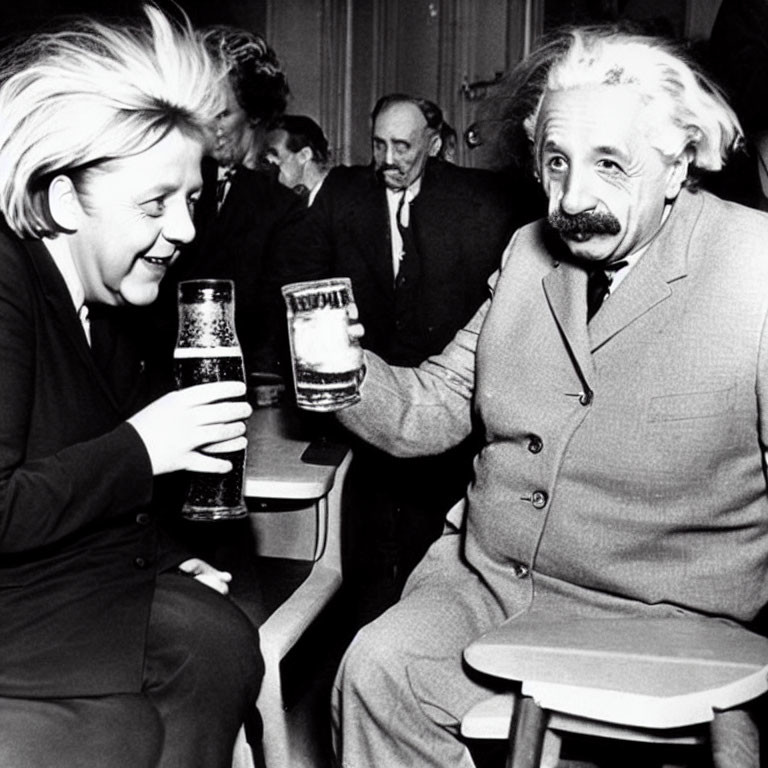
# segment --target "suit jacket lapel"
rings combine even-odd
[[[441,172],[441,163],[430,158],[427,163],[421,182],[419,194],[415,197],[410,206],[410,224],[422,262],[429,259],[433,256],[442,264],[453,255],[455,249],[444,248],[446,233],[442,225],[446,217],[446,212],[452,211],[470,218],[474,212],[474,199],[468,195],[465,189],[460,193]]]
[[[74,351],[89,369],[93,379],[104,392],[117,410],[118,405],[111,390],[97,365],[74,307],[71,296],[64,280],[48,251],[42,243],[34,241],[24,241],[24,245],[29,254],[42,286],[45,298],[55,322],[61,327],[64,340],[72,346]]]
[[[589,325],[589,332],[591,351],[596,350],[658,304],[670,296],[672,292],[664,276],[657,269],[649,267],[654,260],[650,251],[644,254],[617,290],[594,317]]]
[[[392,261],[392,252],[388,205],[384,186],[377,182],[372,172],[371,181],[364,193],[365,197],[347,211],[351,219],[351,228],[355,235],[362,242],[360,252],[368,263],[377,282],[387,297],[394,298],[394,275]]]
[[[703,205],[701,199],[684,189],[674,204],[667,220],[652,243],[615,292],[587,326],[586,317],[586,271],[564,260],[542,278],[542,285],[551,309],[576,368],[583,381],[589,383],[595,372],[591,354],[673,293],[669,283],[686,276],[691,231]],[[552,238],[548,245],[548,252],[556,256],[563,253],[563,244],[547,231],[544,238]]]
[[[543,277],[542,285],[550,307],[580,379],[586,384],[593,378],[594,372],[586,320],[586,271],[575,265],[565,261],[556,263],[556,267]]]
[[[696,219],[700,213],[702,203],[701,198],[683,189],[675,202],[666,221],[655,238],[615,292],[595,316],[588,327],[592,352],[596,350],[649,311],[672,295],[670,284],[686,275],[691,233]]]

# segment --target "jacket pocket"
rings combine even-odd
[[[716,417],[733,410],[735,399],[735,385],[730,387],[711,391],[698,391],[653,397],[650,402],[648,421],[652,423]]]

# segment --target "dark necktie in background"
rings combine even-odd
[[[396,221],[399,233],[402,240],[402,250],[399,269],[395,278],[395,284],[398,289],[407,281],[408,275],[417,265],[417,255],[415,242],[410,224],[410,210],[404,211],[405,206],[409,204],[406,199],[407,191],[403,191],[398,207],[396,215]]]
[[[228,190],[229,185],[236,172],[236,168],[232,167],[225,170],[221,176],[220,175],[217,181],[216,194],[217,205],[220,207],[224,200]]]
[[[589,322],[601,307],[609,293],[615,272],[621,269],[627,265],[628,261],[620,261],[609,264],[602,264],[588,271],[587,290],[587,322]]]
[[[310,190],[303,184],[298,184],[292,188],[294,193],[304,200],[305,204],[309,205]]]

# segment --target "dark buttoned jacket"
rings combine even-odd
[[[268,283],[267,277],[273,274],[275,262],[279,260],[284,234],[304,215],[305,206],[299,196],[280,184],[267,172],[238,168],[232,178],[222,205],[217,206],[217,164],[208,158],[203,161],[203,191],[195,210],[194,220],[196,231],[194,242],[184,250],[164,281],[160,301],[154,312],[161,312],[162,324],[170,328],[166,333],[166,346],[172,349],[176,326],[176,286],[179,280],[206,278],[231,279],[235,284],[236,324],[248,371],[271,366],[266,345],[275,333],[274,324],[285,322],[279,293]]]
[[[0,618],[0,696],[38,697],[79,696],[140,691],[142,682],[145,636],[157,570],[180,562],[187,555],[167,547],[158,525],[161,504],[152,502],[156,492],[149,457],[137,432],[125,420],[150,397],[150,380],[131,316],[117,312],[99,365],[86,338],[64,281],[45,247],[37,241],[20,241],[2,224],[0,231]]]
[[[363,344],[394,364],[413,365],[441,349],[469,319],[487,296],[487,278],[499,266],[501,255],[515,229],[540,214],[526,183],[488,171],[469,169],[432,159],[427,162],[419,193],[410,206],[410,224],[419,262],[412,281],[401,289],[407,294],[396,296],[388,207],[385,188],[371,166],[337,167],[331,170],[306,217],[297,238],[284,254],[278,270],[281,282],[340,276],[350,277],[365,333]]]

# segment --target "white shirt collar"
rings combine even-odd
[[[387,187],[386,191],[389,214],[391,250],[393,274],[396,278],[399,271],[403,253],[403,244],[397,220],[398,209],[403,195],[403,189],[394,190]],[[421,185],[421,177],[418,177],[405,191],[405,201],[401,217],[401,226],[410,226],[410,204],[420,191]]]
[[[307,206],[310,207],[313,203],[323,184],[327,175],[323,175],[320,179],[316,184],[310,191],[307,201]]]
[[[59,236],[54,238],[43,238],[43,243],[51,255],[68,288],[75,310],[79,313],[85,302],[85,294],[83,285],[78,273],[66,237]]]
[[[390,210],[396,212],[403,194],[403,189],[394,190],[387,187],[386,190]],[[410,204],[420,192],[422,178],[418,177],[405,191],[405,203]],[[409,222],[403,222],[403,226],[408,226]]]
[[[609,293],[613,293],[621,282],[625,279],[627,275],[649,248],[654,238],[636,251],[623,258],[628,263],[625,267],[612,274],[612,278],[609,289]],[[671,212],[672,204],[667,204],[664,208],[661,221],[661,228]]]

